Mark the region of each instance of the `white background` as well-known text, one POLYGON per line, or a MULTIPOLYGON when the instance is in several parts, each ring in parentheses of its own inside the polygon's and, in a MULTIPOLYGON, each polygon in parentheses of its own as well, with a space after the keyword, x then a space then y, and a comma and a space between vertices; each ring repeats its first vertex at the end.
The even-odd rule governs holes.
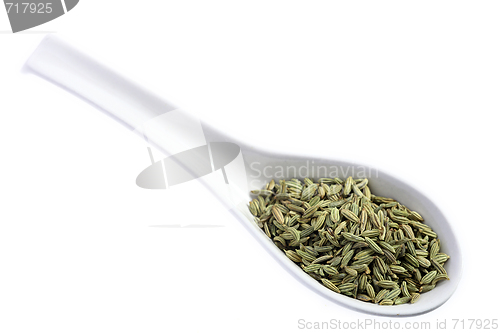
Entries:
POLYGON ((359 1, 342 3, 330 1, 99 1, 85 0, 63 17, 23 33, 11 34, 5 11, 0 8, 0 332, 155 332, 298 331, 298 320, 314 321, 374 319, 387 323, 391 319, 366 315, 347 310, 316 295, 286 273, 223 207, 194 181, 165 191, 144 190, 134 185, 137 174, 150 164, 145 142, 81 100, 40 79, 20 72, 23 63, 45 34, 50 31, 152 91, 212 123, 232 136, 275 150, 336 158, 372 165, 407 181, 434 200, 453 224, 464 253, 464 274, 455 295, 439 309, 422 316, 391 321, 430 322, 447 319, 447 329, 453 329, 452 319, 498 319, 498 171, 500 60, 500 5, 495 1, 468 2, 460 1, 359 1), (159 228, 150 226, 185 223, 223 224, 219 229, 159 228))

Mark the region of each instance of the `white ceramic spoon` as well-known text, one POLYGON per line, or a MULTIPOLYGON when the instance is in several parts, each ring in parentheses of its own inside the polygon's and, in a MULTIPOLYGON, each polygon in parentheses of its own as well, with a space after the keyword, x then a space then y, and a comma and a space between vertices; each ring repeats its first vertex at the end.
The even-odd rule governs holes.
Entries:
POLYGON ((25 69, 77 95, 111 116, 139 134, 170 157, 155 163, 137 178, 138 185, 150 188, 163 188, 196 178, 208 187, 283 268, 309 288, 327 299, 351 309, 367 313, 389 316, 408 316, 422 314, 437 308, 449 299, 455 290, 461 277, 462 261, 460 249, 452 227, 438 207, 421 193, 403 182, 383 172, 364 166, 336 160, 328 160, 311 157, 285 155, 256 148, 228 137, 222 133, 201 123, 197 120, 124 78, 59 40, 50 36, 44 39, 26 63, 25 69), (342 170, 344 178, 350 176, 357 178, 362 171, 369 179, 370 190, 378 195, 392 197, 420 213, 441 239, 441 250, 452 257, 445 265, 451 280, 438 283, 435 289, 422 295, 417 303, 394 306, 381 306, 364 302, 332 292, 305 273, 279 250, 257 225, 246 206, 251 199, 249 189, 259 189, 271 179, 265 176, 279 170, 283 170, 283 178, 327 177, 332 170, 342 170))

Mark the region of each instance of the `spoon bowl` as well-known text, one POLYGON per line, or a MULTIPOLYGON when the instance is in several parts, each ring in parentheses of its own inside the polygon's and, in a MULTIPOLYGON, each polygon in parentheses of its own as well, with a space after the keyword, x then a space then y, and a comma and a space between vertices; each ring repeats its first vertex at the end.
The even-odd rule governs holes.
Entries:
MULTIPOLYGON (((450 259, 446 262, 446 267, 450 280, 438 283, 432 291, 421 294, 419 301, 413 304, 405 304, 394 306, 381 306, 376 304, 363 302, 331 291, 304 272, 281 251, 274 244, 256 224, 247 207, 239 207, 232 211, 235 217, 243 223, 247 229, 261 244, 286 270, 303 284, 326 299, 351 309, 365 313, 386 316, 413 316, 423 314, 433 310, 445 303, 452 295, 456 289, 461 278, 462 264, 462 258, 457 239, 449 222, 437 206, 418 190, 398 179, 382 171, 370 167, 343 161, 283 155, 253 149, 246 151, 243 145, 242 150, 249 173, 247 177, 249 188, 254 189, 260 189, 274 177, 266 177, 274 170, 279 173, 284 169, 283 179, 297 178, 302 180, 306 176, 314 174, 314 179, 326 177, 337 177, 345 179, 350 176, 354 178, 368 178, 370 188, 375 195, 393 198, 400 202, 412 210, 418 211, 424 218, 426 223, 438 234, 441 242, 441 251, 450 255, 450 259)), ((255 198, 251 195, 245 197, 246 202, 255 198)))

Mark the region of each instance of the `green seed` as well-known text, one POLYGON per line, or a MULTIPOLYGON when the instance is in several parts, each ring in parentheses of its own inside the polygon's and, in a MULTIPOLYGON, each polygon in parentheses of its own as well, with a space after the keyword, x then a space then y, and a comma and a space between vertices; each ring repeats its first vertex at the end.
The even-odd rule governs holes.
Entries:
POLYGON ((338 275, 339 273, 334 267, 327 265, 326 264, 323 268, 324 272, 330 275, 338 275))
POLYGON ((342 293, 354 290, 354 288, 357 286, 353 283, 346 283, 339 285, 338 288, 342 293))
POLYGON ((397 298, 394 302, 395 305, 403 304, 408 303, 411 299, 411 297, 409 296, 405 296, 403 297, 397 298))
POLYGON ((394 301, 389 299, 385 299, 383 300, 378 304, 381 305, 393 305, 394 303, 394 301))
POLYGON ((378 244, 381 247, 379 248, 385 249, 394 254, 396 253, 396 252, 393 246, 392 246, 386 242, 384 241, 379 241, 378 244))
POLYGON ((394 300, 401 292, 401 290, 399 289, 394 289, 392 290, 388 293, 387 294, 384 299, 389 299, 394 300))
POLYGON ((396 282, 387 280, 382 280, 375 283, 381 288, 385 288, 389 289, 394 288, 398 288, 398 284, 396 282))
POLYGON ((362 237, 356 236, 354 234, 347 232, 341 232, 342 236, 349 241, 354 242, 362 242, 365 240, 362 237))
POLYGON ((342 259, 341 263, 341 267, 343 267, 347 266, 349 262, 353 256, 354 252, 354 250, 351 250, 347 252, 342 259))
POLYGON ((357 272, 356 270, 349 267, 345 267, 345 272, 350 275, 356 277, 358 273, 357 272))
POLYGON ((349 176, 345 182, 344 187, 344 196, 348 196, 351 191, 353 183, 353 178, 349 176))
POLYGON ((428 292, 429 291, 435 288, 435 285, 433 284, 429 284, 421 286, 419 291, 422 293, 428 292))
POLYGON ((294 252, 290 250, 286 250, 288 251, 285 251, 286 256, 290 259, 295 262, 302 262, 302 258, 297 254, 294 252))
POLYGON ((422 285, 429 284, 432 282, 438 273, 437 271, 432 271, 428 273, 423 277, 422 278, 420 282, 422 285))
POLYGON ((330 281, 326 279, 321 279, 322 283, 328 288, 337 293, 339 293, 341 292, 337 286, 336 286, 330 281))
POLYGON ((307 265, 304 269, 303 267, 304 271, 309 272, 314 272, 320 269, 321 267, 321 265, 319 264, 312 264, 308 266, 307 265))
POLYGON ((413 304, 418 301, 419 297, 420 299, 420 294, 418 293, 412 293, 411 296, 412 294, 411 298, 410 303, 413 304))
POLYGON ((267 196, 273 194, 273 192, 269 190, 255 190, 251 191, 252 194, 259 195, 267 196))
POLYGON ((342 209, 341 208, 340 213, 349 220, 353 222, 359 223, 360 221, 358 216, 351 211, 346 209, 342 209))
POLYGON ((366 288, 367 293, 370 298, 374 299, 376 296, 373 286, 371 284, 367 283, 366 288))
POLYGON ((380 254, 384 254, 384 252, 382 250, 374 241, 367 237, 364 237, 365 241, 371 249, 380 254))
POLYGON ((368 295, 362 294, 358 294, 356 297, 356 299, 363 301, 368 302, 372 301, 372 297, 371 299, 368 295))
POLYGON ((371 238, 378 237, 380 233, 381 232, 377 229, 373 229, 371 230, 366 230, 363 232, 361 234, 362 237, 373 237, 371 238))
POLYGON ((385 298, 385 297, 390 291, 387 289, 383 289, 382 290, 381 289, 375 298, 374 301, 376 303, 378 303, 385 298))
POLYGON ((274 205, 272 209, 272 213, 274 217, 280 224, 284 224, 284 219, 282 211, 275 205, 274 205))
POLYGON ((389 267, 393 273, 400 274, 407 272, 405 271, 407 270, 403 267, 395 265, 390 265, 389 267))

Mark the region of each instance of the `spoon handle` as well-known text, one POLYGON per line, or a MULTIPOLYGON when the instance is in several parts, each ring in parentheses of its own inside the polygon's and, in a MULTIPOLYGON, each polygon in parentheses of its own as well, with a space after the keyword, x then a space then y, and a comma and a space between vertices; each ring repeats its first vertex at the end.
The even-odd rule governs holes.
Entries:
POLYGON ((131 129, 136 129, 148 120, 167 112, 175 110, 175 106, 157 97, 137 85, 132 83, 117 73, 107 68, 83 53, 53 36, 47 36, 29 58, 25 64, 25 68, 71 92, 78 95, 115 118, 131 129))
POLYGON ((143 137, 151 145, 161 150, 167 157, 161 161, 163 167, 157 162, 138 176, 137 183, 141 187, 158 189, 199 178, 222 202, 229 206, 234 204, 236 200, 228 200, 228 185, 232 185, 236 190, 246 192, 246 174, 239 145, 229 141, 223 133, 204 125, 197 119, 144 89, 57 38, 48 35, 25 63, 25 70, 41 77, 80 97, 143 137), (159 176, 163 168, 164 174, 159 176))

